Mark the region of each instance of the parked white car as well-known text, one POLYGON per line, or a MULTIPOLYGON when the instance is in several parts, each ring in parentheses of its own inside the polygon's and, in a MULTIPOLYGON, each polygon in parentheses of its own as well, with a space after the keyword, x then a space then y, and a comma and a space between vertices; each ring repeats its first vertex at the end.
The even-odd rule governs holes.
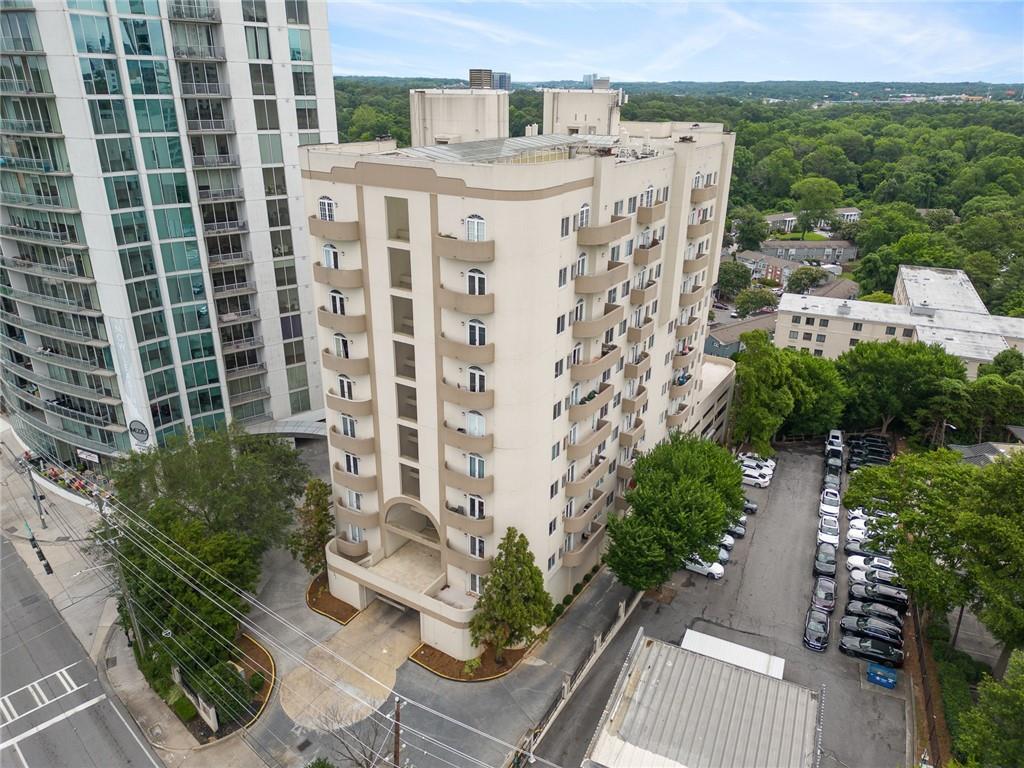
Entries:
POLYGON ((737 458, 746 461, 750 461, 765 465, 774 472, 777 466, 776 460, 768 458, 764 458, 756 454, 748 452, 744 452, 737 454, 737 458))
POLYGON ((829 543, 838 547, 840 530, 838 518, 833 516, 822 516, 819 521, 817 540, 818 543, 829 543))
POLYGON ((772 476, 763 472, 753 469, 745 467, 741 467, 742 471, 742 484, 760 488, 767 488, 771 482, 772 476))
POLYGON ((849 584, 862 583, 867 583, 866 571, 861 569, 854 569, 849 572, 849 584))
POLYGON ((730 558, 730 554, 725 548, 720 548, 718 552, 718 562, 723 565, 729 562, 730 558))
POLYGON ((848 520, 861 519, 868 519, 868 514, 864 507, 855 507, 848 510, 847 514, 848 520))
POLYGON ((716 580, 721 579, 724 575, 724 568, 719 562, 708 564, 697 558, 685 561, 685 568, 690 571, 716 580))
POLYGON ((735 544, 735 538, 727 533, 721 537, 720 544, 721 548, 730 551, 732 550, 735 544))
POLYGON ((849 528, 846 535, 847 542, 861 542, 867 540, 869 537, 867 531, 864 530, 849 528))
POLYGON ((868 527, 869 520, 865 518, 854 518, 849 521, 849 528, 852 532, 854 530, 867 531, 869 526, 868 527))
POLYGON ((847 557, 846 568, 851 571, 855 569, 866 570, 872 568, 894 572, 896 571, 892 560, 888 557, 855 555, 847 557))
POLYGON ((823 515, 838 516, 840 511, 840 504, 841 502, 839 493, 835 489, 827 488, 820 494, 819 515, 823 515))
POLYGON ((837 448, 841 451, 844 447, 842 430, 831 430, 826 440, 825 447, 826 455, 831 448, 837 448))

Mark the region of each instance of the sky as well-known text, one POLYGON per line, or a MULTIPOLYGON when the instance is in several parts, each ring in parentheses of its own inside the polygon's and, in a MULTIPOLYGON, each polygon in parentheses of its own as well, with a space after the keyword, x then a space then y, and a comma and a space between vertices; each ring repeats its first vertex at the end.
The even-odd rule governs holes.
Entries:
POLYGON ((949 81, 1024 82, 1024 1, 986 2, 945 2, 937 0, 902 2, 729 2, 725 0, 698 2, 603 2, 599 0, 508 0, 504 2, 395 2, 391 0, 330 0, 329 16, 335 74, 466 78, 470 66, 511 72, 514 81, 577 80, 590 71, 610 76, 613 81, 728 80, 949 81))

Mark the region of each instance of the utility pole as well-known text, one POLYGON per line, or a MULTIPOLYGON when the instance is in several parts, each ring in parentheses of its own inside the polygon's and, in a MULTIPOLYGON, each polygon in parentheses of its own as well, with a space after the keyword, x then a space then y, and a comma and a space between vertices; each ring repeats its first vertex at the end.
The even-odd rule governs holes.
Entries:
POLYGON ((47 525, 41 503, 41 498, 34 480, 34 477, 31 465, 23 459, 15 455, 9 446, 5 443, 3 443, 4 448, 9 452, 17 467, 24 469, 29 478, 33 499, 35 500, 37 511, 42 529, 46 529, 47 525))
POLYGON ((396 695, 395 705, 394 724, 393 767, 400 768, 400 711, 401 699, 396 695))
MULTIPOLYGON (((144 639, 140 630, 131 595, 128 589, 122 563, 118 554, 115 550, 116 544, 108 543, 109 550, 115 561, 120 591, 123 596, 131 624, 134 641, 138 643, 140 655, 144 653, 145 649, 144 639)), ((104 502, 101 492, 97 490, 95 496, 98 510, 101 518, 103 518, 104 502)), ((117 528, 112 525, 113 530, 117 528)))

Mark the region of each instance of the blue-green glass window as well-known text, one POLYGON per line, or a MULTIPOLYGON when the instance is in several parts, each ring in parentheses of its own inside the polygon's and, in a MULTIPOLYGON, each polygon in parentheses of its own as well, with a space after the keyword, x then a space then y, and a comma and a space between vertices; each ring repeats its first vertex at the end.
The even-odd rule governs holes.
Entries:
POLYGON ((102 172, 113 172, 130 171, 136 169, 133 146, 130 138, 117 138, 113 139, 97 139, 96 144, 102 172))
POLYGON ((311 38, 309 30, 290 28, 288 31, 289 39, 290 57, 292 61, 312 61, 311 38))
POLYGON ((102 16, 96 16, 72 14, 71 20, 77 51, 81 53, 114 53, 113 40, 108 19, 102 16))
POLYGON ((105 177, 104 182, 106 191, 108 206, 113 210, 119 209, 140 207, 144 205, 139 177, 134 175, 105 177))
POLYGON ((178 424, 162 428, 155 431, 155 438, 159 447, 164 447, 171 438, 178 438, 185 437, 187 432, 183 423, 178 424))
POLYGON ((82 58, 79 61, 86 93, 97 95, 119 94, 122 92, 116 59, 82 58))
POLYGON ((88 101, 93 128, 96 134, 128 133, 129 129, 126 106, 122 99, 96 99, 88 101))
POLYGON ((164 173, 162 174, 148 174, 148 183, 153 205, 170 205, 186 203, 190 200, 186 175, 182 173, 164 173))
POLYGON ((140 19, 122 19, 123 39, 124 50, 127 55, 165 56, 166 51, 160 22, 140 19))
POLYGON ((217 366, 216 361, 212 360, 207 361, 187 364, 182 367, 184 382, 187 389, 219 383, 219 372, 217 366))
POLYGON ((158 338, 167 335, 166 319, 163 310, 141 315, 133 316, 133 322, 135 329, 137 341, 140 343, 158 338))
POLYGON ((165 272, 175 272, 187 270, 195 270, 200 268, 201 263, 198 245, 195 241, 182 241, 184 242, 164 243, 160 245, 165 272))
POLYGON ((156 399, 177 391, 177 381, 174 373, 174 369, 166 369, 145 376, 145 380, 147 393, 150 400, 156 399))
POLYGON ((223 413, 216 413, 209 415, 203 416, 192 419, 192 427, 193 431, 196 435, 200 435, 207 431, 216 431, 224 428, 226 421, 225 417, 223 413))
POLYGON ((206 303, 174 307, 173 312, 174 327, 178 334, 210 328, 210 315, 208 306, 206 303))
POLYGON ((273 134, 258 134, 258 141, 262 164, 266 165, 279 164, 283 163, 283 153, 280 133, 273 134))
POLYGON ((123 15, 139 15, 160 16, 159 6, 156 0, 117 0, 117 8, 119 13, 123 15))
POLYGON ((100 12, 106 12, 105 0, 68 0, 68 5, 69 9, 74 10, 100 12))
POLYGON ((196 273, 167 276, 166 281, 170 304, 180 304, 186 302, 191 302, 205 298, 205 288, 202 273, 196 273))
POLYGON ((190 410, 192 414, 207 413, 211 411, 223 409, 223 400, 221 391, 219 387, 213 387, 206 389, 199 389, 189 392, 187 396, 190 410))
POLYGON ((112 214, 111 219, 118 245, 123 245, 148 241, 150 237, 144 211, 133 211, 124 213, 112 214))
POLYGON ((183 363, 189 361, 215 356, 215 348, 212 334, 208 333, 202 333, 177 338, 179 353, 183 363))
POLYGON ((150 407, 152 417, 155 426, 159 427, 182 419, 182 411, 181 402, 179 396, 175 395, 164 400, 151 402, 150 407))
POLYGON ((151 246, 137 246, 119 249, 119 254, 123 275, 126 280, 148 276, 156 274, 155 262, 151 246))
POLYGON ((135 99, 134 105, 139 132, 175 132, 179 129, 173 100, 165 99, 135 99))
POLYGON ((132 93, 138 95, 172 95, 172 90, 168 64, 163 61, 129 59, 126 63, 132 93))
POLYGON ((154 209, 154 216, 156 223, 159 240, 195 237, 196 231, 192 210, 186 207, 154 209))
POLYGON ((141 142, 146 169, 184 168, 184 163, 182 145, 180 139, 176 137, 142 137, 141 142))
POLYGON ((161 305, 161 293, 158 279, 149 279, 127 284, 126 291, 132 312, 138 312, 152 309, 161 305))
POLYGON ((139 351, 143 369, 146 372, 173 365, 173 358, 170 341, 165 339, 145 345, 139 347, 139 351))

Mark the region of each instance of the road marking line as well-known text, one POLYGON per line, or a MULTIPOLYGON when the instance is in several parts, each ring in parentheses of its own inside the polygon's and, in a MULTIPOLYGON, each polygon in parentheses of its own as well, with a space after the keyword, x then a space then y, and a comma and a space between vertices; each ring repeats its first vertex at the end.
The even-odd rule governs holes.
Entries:
MULTIPOLYGON (((4 728, 5 727, 30 714, 32 714, 40 710, 43 706, 39 706, 17 715, 6 722, 3 723, 4 728)), ((75 688, 48 701, 47 703, 53 703, 70 695, 88 686, 86 684, 75 688)))
POLYGON ((44 696, 44 700, 41 700, 35 689, 37 684, 33 683, 25 688, 35 701, 36 705, 36 709, 42 707, 46 702, 44 696))
POLYGON ((0 751, 9 746, 14 746, 23 740, 30 737, 67 718, 94 705, 107 698, 105 694, 102 694, 44 722, 6 741, 0 743, 0 751))
POLYGON ((67 692, 71 692, 76 689, 76 685, 74 681, 64 668, 56 673, 57 678, 64 686, 67 692))
POLYGON ((149 759, 154 768, 162 768, 161 764, 157 762, 138 736, 135 730, 129 724, 118 708, 113 700, 110 701, 111 705, 115 713, 125 726, 143 752, 149 759))
POLYGON ((77 665, 79 662, 77 661, 60 669, 50 673, 29 684, 10 692, 3 698, 8 698, 34 685, 69 669, 77 665))
POLYGON ((9 696, 5 696, 0 699, 0 715, 3 718, 4 724, 17 718, 18 716, 17 711, 9 701, 9 696))
POLYGON ((17 744, 14 744, 13 747, 18 757, 22 764, 23 768, 29 768, 29 765, 20 748, 17 744))

